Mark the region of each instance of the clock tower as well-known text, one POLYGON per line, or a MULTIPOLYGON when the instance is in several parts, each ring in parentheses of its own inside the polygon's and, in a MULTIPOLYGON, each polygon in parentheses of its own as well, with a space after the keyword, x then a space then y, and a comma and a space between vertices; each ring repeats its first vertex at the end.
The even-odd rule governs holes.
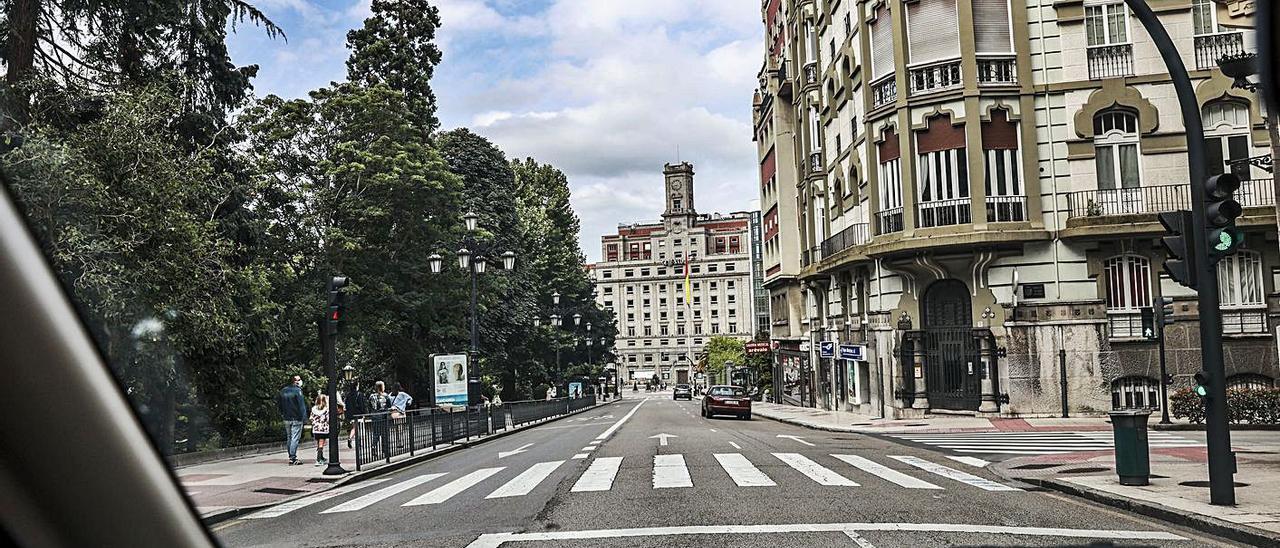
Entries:
POLYGON ((693 183, 694 170, 692 164, 685 162, 677 164, 666 164, 664 168, 666 207, 662 217, 668 228, 688 229, 696 216, 694 206, 693 183))

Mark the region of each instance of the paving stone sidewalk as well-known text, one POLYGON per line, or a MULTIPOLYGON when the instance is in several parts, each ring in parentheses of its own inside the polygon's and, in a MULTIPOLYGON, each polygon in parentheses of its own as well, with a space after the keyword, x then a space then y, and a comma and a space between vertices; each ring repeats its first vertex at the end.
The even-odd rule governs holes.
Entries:
POLYGON ((761 417, 821 430, 844 432, 883 433, 989 432, 994 431, 1087 431, 1110 430, 1109 420, 1105 417, 1057 418, 991 418, 962 415, 932 415, 919 419, 882 419, 856 413, 799 407, 762 402, 753 402, 753 413, 761 417))

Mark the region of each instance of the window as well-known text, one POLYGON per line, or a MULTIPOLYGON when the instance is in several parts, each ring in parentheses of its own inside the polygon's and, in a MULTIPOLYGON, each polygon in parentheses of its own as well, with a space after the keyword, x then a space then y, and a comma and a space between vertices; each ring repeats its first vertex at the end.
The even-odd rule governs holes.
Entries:
POLYGON ((624 277, 633 277, 634 275, 634 271, 629 269, 624 271, 624 277))
MULTIPOLYGON (((660 325, 659 333, 661 336, 665 336, 669 335, 669 329, 667 325, 665 324, 661 324, 663 325, 660 325)), ((663 344, 665 344, 665 341, 663 341, 663 344)))
POLYGON ((603 289, 603 294, 606 295, 612 295, 613 293, 613 287, 611 286, 605 286, 603 289))
POLYGON ((735 333, 738 331, 736 323, 729 323, 728 326, 728 332, 731 333, 735 333))
POLYGON ((1195 35, 1200 35, 1213 34, 1217 32, 1222 32, 1223 30, 1217 23, 1215 4, 1212 0, 1193 0, 1192 5, 1193 27, 1195 35))
POLYGON ((1128 26, 1127 9, 1122 2, 1115 2, 1106 4, 1086 6, 1085 18, 1088 46, 1094 46, 1128 43, 1128 26))
POLYGON ((895 69, 892 20, 888 7, 888 3, 886 2, 880 5, 875 14, 875 19, 870 23, 871 31, 871 55, 872 77, 876 80, 893 73, 895 69))
POLYGON ((608 279, 612 278, 612 271, 608 270, 603 270, 601 273, 603 279, 608 279))
POLYGON ((1227 334, 1254 333, 1267 333, 1265 303, 1262 284, 1262 262, 1261 255, 1255 251, 1241 250, 1231 256, 1223 257, 1218 264, 1219 287, 1223 332, 1227 334))
POLYGON ((635 291, 635 286, 631 285, 627 285, 626 288, 626 294, 629 295, 634 295, 635 291))
POLYGON ((707 266, 707 271, 710 272, 718 272, 718 264, 714 263, 712 263, 707 266))
POLYGON ((666 321, 668 318, 668 311, 666 310, 661 310, 660 313, 659 317, 661 321, 666 321))
POLYGON ((718 283, 715 281, 711 281, 709 284, 710 290, 715 291, 718 287, 718 283))
POLYGON ((1227 378, 1227 388, 1238 390, 1262 390, 1274 387, 1274 380, 1268 376, 1257 374, 1245 373, 1233 375, 1227 378))
POLYGON ((1123 109, 1113 109, 1097 114, 1094 119, 1094 139, 1096 178, 1098 186, 1097 203, 1104 214, 1137 213, 1142 211, 1140 183, 1138 119, 1135 114, 1123 109))
POLYGON ((631 326, 627 328, 627 336, 632 337, 634 337, 636 333, 635 326, 631 326))
POLYGON ((900 160, 900 141, 895 131, 887 130, 882 133, 883 140, 877 143, 878 166, 879 210, 877 217, 877 234, 886 234, 903 230, 903 205, 900 160))
POLYGON ((626 304, 627 308, 634 308, 635 306, 635 300, 633 299, 627 299, 626 304))
POLYGON ((1124 255, 1104 260, 1104 275, 1106 287, 1106 302, 1111 334, 1112 338, 1133 338, 1142 336, 1140 308, 1151 305, 1151 279, 1149 262, 1146 258, 1134 255, 1124 255))
MULTIPOLYGON (((644 336, 649 337, 647 336, 652 336, 652 327, 647 325, 643 327, 643 332, 644 336)), ((646 341, 647 345, 648 341, 646 341)))
POLYGON ((921 227, 929 227, 971 223, 968 173, 963 126, 953 126, 950 116, 935 116, 929 120, 928 130, 917 133, 918 156, 917 177, 919 200, 917 224, 921 227))
MULTIPOLYGON (((727 302, 731 304, 733 304, 734 303, 736 299, 736 295, 734 294, 728 294, 727 297, 727 302)), ((731 312, 732 314, 732 309, 731 312)))
POLYGON ((679 321, 684 319, 684 309, 680 308, 682 309, 677 309, 676 313, 676 317, 679 321))
POLYGON ((724 270, 727 272, 731 272, 736 270, 735 268, 735 264, 731 263, 726 263, 725 266, 724 270))
MULTIPOLYGON (((694 325, 693 323, 694 330, 693 330, 695 335, 699 335, 702 334, 702 329, 703 331, 702 324, 700 323, 695 323, 694 325)), ((696 341, 695 340, 695 344, 700 344, 700 342, 696 341)))
POLYGON ((640 270, 640 275, 643 277, 648 277, 650 274, 650 269, 646 268, 640 270))
POLYGON ((648 298, 644 298, 642 301, 642 306, 648 308, 651 304, 651 300, 648 298))
MULTIPOLYGON (((1220 100, 1207 104, 1202 110, 1202 120, 1206 135, 1206 166, 1208 175, 1217 175, 1229 170, 1243 181, 1251 179, 1251 170, 1248 162, 1250 146, 1249 141, 1250 125, 1248 105, 1240 101, 1228 100, 1220 100)), ((1243 185, 1236 195, 1243 202, 1248 203, 1248 197, 1241 194, 1253 192, 1252 185, 1243 185)))
POLYGON ((701 269, 700 265, 692 265, 690 269, 692 273, 700 273, 701 269))
POLYGON ((1113 410, 1130 409, 1160 409, 1159 384, 1154 378, 1136 376, 1118 378, 1112 382, 1112 404, 1113 410))
POLYGON ((619 257, 619 250, 617 244, 610 244, 606 246, 606 260, 610 262, 618 261, 619 257))
MULTIPOLYGON (((727 281, 726 282, 726 289, 729 290, 734 290, 735 288, 735 281, 731 280, 727 281)), ((730 265, 726 265, 726 269, 729 270, 729 268, 727 268, 732 266, 732 264, 728 264, 730 265)))
POLYGON ((685 325, 684 323, 680 323, 676 324, 676 334, 681 336, 685 335, 686 330, 685 325))
POLYGON ((956 23, 957 19, 956 0, 929 0, 906 4, 907 26, 907 38, 909 50, 910 63, 914 65, 959 57, 960 52, 959 27, 956 23))
POLYGON ((644 293, 646 294, 650 293, 651 286, 647 284, 643 284, 641 289, 643 294, 644 293))
POLYGON ((651 312, 647 311, 643 313, 643 320, 648 323, 651 319, 651 312))
POLYGON ((1016 122, 1008 121, 1008 111, 1000 109, 991 111, 991 121, 982 123, 982 132, 985 166, 986 209, 988 222, 1012 222, 1025 220, 1025 198, 1020 179, 1020 156, 1018 152, 1018 127, 1016 122))
POLYGON ((976 49, 977 53, 1012 53, 1011 36, 1011 26, 1009 14, 1009 0, 972 0, 976 49))
POLYGON ((711 333, 714 334, 719 334, 720 332, 720 325, 718 322, 715 322, 711 323, 711 333))

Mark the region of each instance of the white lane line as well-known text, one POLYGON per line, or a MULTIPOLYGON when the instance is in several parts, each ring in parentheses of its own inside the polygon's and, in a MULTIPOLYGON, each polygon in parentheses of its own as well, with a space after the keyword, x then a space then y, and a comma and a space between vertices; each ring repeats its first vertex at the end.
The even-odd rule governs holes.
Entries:
POLYGON ((530 492, 564 462, 563 460, 539 463, 535 464, 487 496, 486 499, 521 496, 526 495, 530 492))
POLYGON ((986 450, 964 449, 953 449, 952 451, 959 453, 995 454, 1031 455, 1058 455, 1067 454, 1073 451, 1028 451, 1006 450, 986 450))
POLYGON ((776 458, 820 484, 828 486, 859 486, 856 482, 852 481, 798 453, 772 453, 776 458))
POLYGON ((704 526, 669 526, 644 528, 483 534, 466 548, 501 548, 505 543, 540 541, 551 541, 691 535, 772 534, 830 532, 843 533, 847 531, 866 532, 921 532, 987 534, 1001 534, 1017 536, 1149 540, 1185 541, 1189 539, 1167 531, 1152 531, 1081 529, 940 523, 821 523, 813 524, 708 525, 704 526))
POLYGON ((736 449, 741 449, 741 447, 736 443, 731 441, 729 444, 736 449))
POLYGON ((364 481, 356 484, 339 487, 313 495, 304 497, 288 502, 245 516, 246 519, 261 519, 278 517, 307 506, 328 500, 362 488, 375 485, 389 480, 389 478, 380 478, 364 481))
POLYGON ((445 475, 444 473, 434 473, 417 476, 351 500, 322 512, 323 514, 347 512, 361 510, 373 504, 418 486, 422 484, 445 475))
POLYGON ((573 460, 577 460, 584 459, 590 456, 586 453, 579 453, 570 458, 573 460))
POLYGON ((889 455, 889 457, 899 461, 937 475, 974 486, 987 491, 1022 491, 1020 489, 1002 484, 945 466, 927 461, 913 456, 897 456, 889 455))
POLYGON ((988 466, 990 462, 979 458, 967 456, 956 456, 946 455, 949 459, 976 467, 981 468, 988 466))
POLYGON ((844 530, 844 534, 849 538, 860 548, 875 548, 875 546, 868 541, 857 532, 850 530, 844 530))
POLYGON ((596 446, 592 445, 593 446, 587 446, 582 448, 581 451, 587 452, 592 451, 596 449, 596 446))
POLYGON ((763 486, 776 486, 775 482, 751 463, 746 457, 739 453, 717 453, 713 455, 724 470, 737 485, 742 487, 763 486))
POLYGON ((477 470, 433 490, 410 501, 402 506, 411 506, 435 504, 443 503, 458 494, 505 469, 505 467, 495 467, 477 470))
POLYGON ((653 463, 653 489, 666 488, 694 487, 682 454, 667 454, 665 455, 655 455, 653 463))
POLYGON ((709 430, 714 433, 719 431, 715 430, 717 429, 709 429, 709 430))
POLYGON ((594 439, 598 440, 604 440, 610 436, 635 414, 638 410, 647 400, 643 400, 618 421, 601 434, 594 439))
POLYGON ((831 454, 832 457, 847 463, 861 470, 903 487, 914 489, 945 489, 936 485, 913 477, 860 456, 841 454, 831 454))
POLYGON ((608 491, 611 487, 622 462, 622 457, 602 457, 595 459, 571 489, 572 492, 608 491))

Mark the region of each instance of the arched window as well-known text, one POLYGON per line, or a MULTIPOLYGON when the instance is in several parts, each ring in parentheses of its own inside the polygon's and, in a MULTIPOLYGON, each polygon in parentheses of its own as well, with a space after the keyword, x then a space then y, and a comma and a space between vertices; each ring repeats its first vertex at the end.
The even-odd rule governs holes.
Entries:
POLYGON ((882 133, 882 140, 877 143, 879 202, 879 210, 877 214, 877 235, 903 231, 903 204, 900 159, 900 143, 898 134, 891 128, 885 128, 882 133))
POLYGON ((1123 255, 1104 260, 1107 312, 1112 338, 1133 338, 1142 336, 1140 309, 1151 304, 1151 286, 1150 263, 1146 258, 1135 255, 1123 255))
POLYGON ((1128 409, 1159 409, 1161 404, 1159 394, 1159 384, 1156 379, 1140 376, 1129 376, 1117 379, 1112 382, 1112 404, 1113 410, 1128 409))
POLYGON ((987 222, 1008 222, 1025 220, 1025 197, 1021 180, 1017 122, 1009 121, 1009 112, 1004 109, 991 110, 990 121, 981 122, 985 162, 986 200, 987 222))
MULTIPOLYGON (((1202 121, 1206 135, 1206 167, 1209 175, 1215 175, 1230 171, 1243 181, 1251 179, 1251 168, 1245 160, 1249 158, 1250 148, 1249 138, 1250 130, 1249 106, 1245 102, 1232 99, 1223 99, 1206 104, 1202 110, 1202 121)), ((1241 192, 1249 192, 1251 185, 1242 185, 1241 192)), ((1248 205, 1247 196, 1242 202, 1248 205)))
POLYGON ((925 130, 916 132, 917 153, 917 226, 921 228, 971 223, 970 193, 964 127, 954 125, 950 116, 944 114, 929 119, 925 130))
POLYGON ((1227 378, 1227 389, 1253 390, 1269 389, 1275 386, 1273 378, 1264 375, 1247 373, 1233 375, 1227 378))
POLYGON ((1234 254, 1222 258, 1218 264, 1219 291, 1224 333, 1267 333, 1265 300, 1263 295, 1262 264, 1261 253, 1249 250, 1240 250, 1234 254))
POLYGON ((1098 113, 1094 119, 1094 137, 1096 177, 1098 188, 1096 204, 1104 215, 1143 213, 1142 194, 1138 189, 1141 185, 1138 121, 1136 114, 1126 109, 1114 108, 1098 113))

